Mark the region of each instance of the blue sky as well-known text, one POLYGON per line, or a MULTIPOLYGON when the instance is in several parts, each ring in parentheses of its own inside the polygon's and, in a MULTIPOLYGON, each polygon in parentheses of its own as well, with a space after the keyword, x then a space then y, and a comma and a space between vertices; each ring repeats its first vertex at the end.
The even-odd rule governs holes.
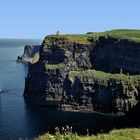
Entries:
POLYGON ((0 38, 44 38, 48 34, 54 34, 58 29, 62 33, 85 33, 91 31, 95 32, 96 31, 103 31, 113 29, 127 28, 134 29, 140 29, 140 0, 0 0, 0 38))

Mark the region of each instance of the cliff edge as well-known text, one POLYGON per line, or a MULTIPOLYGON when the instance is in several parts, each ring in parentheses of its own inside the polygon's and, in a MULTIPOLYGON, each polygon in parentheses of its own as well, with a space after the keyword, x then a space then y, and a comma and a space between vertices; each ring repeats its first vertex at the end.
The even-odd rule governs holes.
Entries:
POLYGON ((105 32, 97 33, 85 34, 77 35, 63 35, 59 34, 55 35, 50 35, 46 36, 40 47, 39 54, 39 60, 33 64, 29 64, 29 69, 28 74, 25 81, 24 97, 34 97, 40 100, 45 101, 46 104, 51 105, 58 106, 60 109, 68 111, 75 111, 90 112, 97 111, 106 113, 123 114, 127 112, 135 106, 139 102, 140 88, 140 44, 140 30, 113 30, 105 32))

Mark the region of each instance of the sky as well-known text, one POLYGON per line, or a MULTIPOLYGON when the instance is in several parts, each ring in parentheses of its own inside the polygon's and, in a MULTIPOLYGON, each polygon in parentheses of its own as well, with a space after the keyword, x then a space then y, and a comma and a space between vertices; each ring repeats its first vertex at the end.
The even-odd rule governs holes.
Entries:
POLYGON ((44 38, 47 34, 54 34, 58 31, 65 34, 77 34, 89 32, 97 32, 115 29, 140 29, 140 0, 0 0, 0 38, 36 38, 40 39, 44 38))

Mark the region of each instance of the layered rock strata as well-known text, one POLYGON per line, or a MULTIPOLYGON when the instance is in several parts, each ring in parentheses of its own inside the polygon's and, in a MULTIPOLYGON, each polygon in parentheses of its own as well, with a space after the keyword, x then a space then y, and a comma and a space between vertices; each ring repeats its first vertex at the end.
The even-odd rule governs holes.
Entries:
POLYGON ((47 101, 60 101, 59 108, 64 110, 83 111, 89 112, 98 111, 108 113, 124 113, 130 110, 139 100, 139 86, 140 76, 131 76, 131 74, 139 74, 140 72, 139 64, 140 62, 139 56, 140 52, 140 43, 139 43, 125 39, 120 39, 108 36, 98 37, 94 37, 90 36, 86 37, 83 36, 79 39, 78 36, 52 35, 45 38, 40 48, 39 55, 39 60, 37 63, 29 65, 29 71, 26 79, 25 86, 24 97, 34 97, 38 96, 47 101), (76 41, 75 38, 78 38, 76 41), (74 39, 73 41, 72 36, 74 39), (119 74, 112 74, 117 73, 119 74))
POLYGON ((69 72, 68 77, 70 78, 66 78, 64 82, 63 94, 61 107, 65 110, 69 109, 70 110, 92 111, 98 111, 106 113, 113 113, 122 114, 130 110, 133 106, 137 104, 140 90, 139 91, 139 86, 140 82, 136 80, 135 81, 136 76, 132 76, 121 74, 111 74, 93 70, 87 70, 85 71, 73 71, 69 72))
POLYGON ((124 73, 135 74, 139 74, 140 72, 140 43, 132 41, 130 41, 126 39, 121 39, 113 38, 108 36, 106 37, 99 37, 98 42, 97 40, 96 45, 93 50, 91 56, 91 60, 92 68, 103 71, 114 73, 120 73, 120 72, 124 73))

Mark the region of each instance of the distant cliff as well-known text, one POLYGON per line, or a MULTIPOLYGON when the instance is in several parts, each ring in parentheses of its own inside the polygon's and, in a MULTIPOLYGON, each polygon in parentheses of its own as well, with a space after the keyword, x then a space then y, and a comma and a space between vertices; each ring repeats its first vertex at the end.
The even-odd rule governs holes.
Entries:
POLYGON ((83 111, 87 112, 98 111, 108 113, 114 113, 119 114, 125 113, 135 106, 139 100, 138 98, 140 94, 140 54, 140 30, 115 30, 106 32, 81 35, 52 35, 46 36, 40 48, 39 55, 39 60, 34 64, 30 64, 28 74, 25 81, 25 86, 24 97, 37 97, 38 100, 41 99, 45 100, 47 104, 50 102, 55 103, 58 101, 59 108, 63 110, 83 111))
POLYGON ((39 52, 41 45, 32 45, 34 46, 30 45, 26 45, 24 48, 24 52, 23 52, 22 56, 18 56, 17 59, 18 62, 22 62, 29 63, 27 62, 33 63, 37 62, 39 59, 39 52))

